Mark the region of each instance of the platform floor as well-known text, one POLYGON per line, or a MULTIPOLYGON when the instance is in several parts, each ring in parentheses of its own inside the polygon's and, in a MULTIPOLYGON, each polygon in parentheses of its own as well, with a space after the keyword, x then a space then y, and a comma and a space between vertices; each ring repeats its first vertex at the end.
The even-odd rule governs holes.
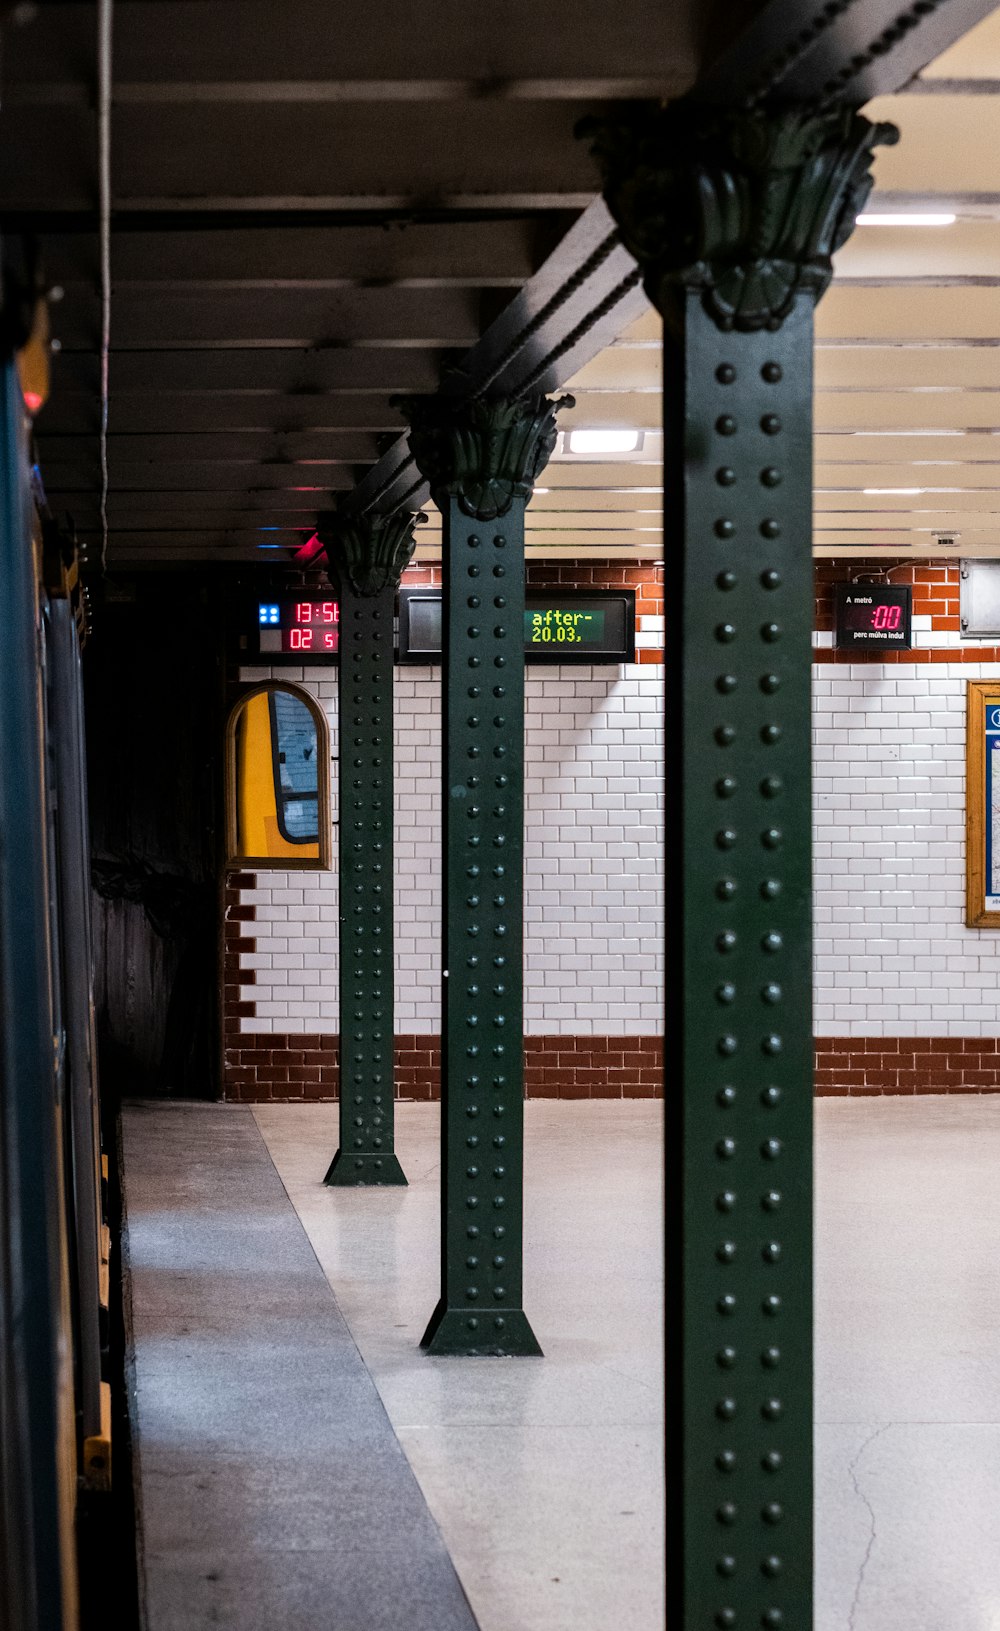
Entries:
POLYGON ((397 1147, 410 1185, 406 1190, 327 1191, 320 1182, 337 1140, 337 1107, 257 1106, 256 1119, 451 1553, 483 1631, 663 1631, 662 1270, 661 1106, 645 1101, 528 1102, 526 1110, 525 1309, 546 1355, 543 1360, 429 1358, 418 1347, 439 1289, 439 1107, 404 1103, 398 1108, 397 1147))
MULTIPOLYGON (((528 1104, 526 1308, 547 1355, 544 1361, 430 1360, 416 1347, 437 1292, 438 1113, 434 1106, 401 1105, 398 1143, 409 1189, 363 1193, 325 1190, 320 1181, 336 1139, 336 1107, 264 1106, 193 1111, 259 1129, 357 1347, 483 1631, 662 1631, 661 1375, 659 1108, 648 1103, 528 1104)), ((997 1631, 1000 1626, 1000 1275, 1000 1098, 821 1100, 817 1107, 817 1631, 997 1631)), ((152 1227, 161 1278, 179 1250, 199 1261, 198 1231, 173 1230, 179 1203, 207 1221, 183 1161, 206 1173, 212 1162, 194 1121, 173 1149, 152 1227)), ((165 1374, 162 1406, 187 1411, 191 1449, 203 1433, 202 1479, 227 1453, 209 1417, 193 1415, 165 1374)), ((317 1559, 308 1528, 287 1568, 307 1580, 351 1566, 332 1545, 317 1559)), ((149 1626, 299 1625, 297 1618, 230 1620, 200 1612, 208 1599, 200 1586, 199 1613, 149 1626)), ((205 1572, 206 1552, 181 1532, 175 1565, 205 1572)), ((127 1158, 134 1162, 151 1125, 146 1111, 128 1127, 127 1158)), ((323 1388, 308 1323, 300 1351, 311 1386, 323 1388)), ((165 1360, 181 1309, 166 1299, 159 1352, 165 1360)), ((191 1326, 211 1342, 210 1296, 191 1326)), ((355 1631, 334 1605, 320 1623, 355 1631)), ((157 1521, 171 1526, 170 1504, 186 1496, 161 1499, 157 1521)), ((180 1128, 187 1111, 167 1108, 162 1114, 180 1128)), ((253 1220, 255 1198, 243 1195, 244 1217, 253 1220)), ((146 1501, 147 1546, 155 1542, 146 1501)))
POLYGON ((185 1631, 218 1626, 255 1631, 475 1631, 475 1622, 439 1532, 249 1112, 201 1104, 127 1107, 123 1130, 133 1365, 131 1408, 145 1631, 185 1631))
POLYGON ((821 1100, 817 1103, 816 1411, 817 1631, 997 1631, 1000 1626, 1000 1095, 821 1100))

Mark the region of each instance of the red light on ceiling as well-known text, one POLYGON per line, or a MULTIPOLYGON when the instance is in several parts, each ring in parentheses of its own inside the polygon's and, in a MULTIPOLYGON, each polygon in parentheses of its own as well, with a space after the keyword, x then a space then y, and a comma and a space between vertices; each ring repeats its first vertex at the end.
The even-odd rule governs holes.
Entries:
POLYGON ((313 561, 325 552, 325 545, 315 532, 309 539, 294 552, 294 559, 303 564, 307 564, 313 561))
POLYGON ((40 393, 29 390, 24 391, 24 398, 26 406, 29 412, 34 415, 40 410, 44 402, 44 398, 40 393))

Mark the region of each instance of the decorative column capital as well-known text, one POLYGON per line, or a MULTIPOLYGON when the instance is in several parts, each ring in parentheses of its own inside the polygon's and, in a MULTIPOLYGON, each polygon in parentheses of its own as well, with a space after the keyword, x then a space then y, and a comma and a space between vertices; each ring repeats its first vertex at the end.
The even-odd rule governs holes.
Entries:
POLYGON ((674 322, 684 290, 700 290, 705 309, 721 330, 778 330, 801 293, 818 301, 832 278, 832 254, 846 242, 873 185, 871 170, 874 147, 898 141, 898 128, 886 123, 874 124, 849 107, 818 112, 803 108, 722 109, 684 99, 666 106, 637 102, 616 117, 582 119, 576 133, 591 140, 591 150, 604 179, 606 202, 620 229, 624 243, 643 269, 646 292, 668 322, 674 322))
POLYGON ((425 513, 399 510, 386 514, 374 512, 354 514, 346 511, 336 514, 323 534, 327 549, 328 569, 332 582, 339 589, 347 582, 356 595, 366 598, 376 596, 389 587, 398 588, 402 573, 412 557, 415 547, 414 528, 428 519, 425 513))
POLYGON ((409 446, 420 471, 428 482, 435 502, 443 510, 449 496, 456 496, 465 514, 484 523, 507 514, 516 496, 530 501, 535 481, 554 450, 557 434, 555 416, 562 407, 575 405, 572 395, 553 400, 543 395, 529 395, 522 399, 504 398, 466 400, 437 396, 396 396, 392 400, 410 422, 409 446))

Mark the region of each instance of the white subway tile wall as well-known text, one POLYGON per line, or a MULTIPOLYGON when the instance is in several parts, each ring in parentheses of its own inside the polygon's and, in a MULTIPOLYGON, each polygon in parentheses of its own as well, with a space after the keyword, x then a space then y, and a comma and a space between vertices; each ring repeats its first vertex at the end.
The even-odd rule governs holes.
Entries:
POLYGON ((996 662, 817 665, 814 670, 815 944, 815 1033, 822 1036, 974 1037, 1000 1031, 1000 934, 965 926, 965 746, 966 680, 1000 678, 996 662))
MULTIPOLYGON (((569 667, 530 672, 526 678, 525 965, 525 1029, 528 1034, 655 1035, 663 1031, 663 668, 658 663, 615 667, 569 667)), ((440 1027, 440 670, 397 669, 395 686, 396 1030, 403 1033, 438 1034, 440 1027)), ((258 871, 258 889, 242 891, 241 902, 256 906, 256 923, 246 925, 257 950, 241 957, 241 967, 255 972, 255 984, 241 987, 240 998, 256 1002, 256 1016, 241 1019, 242 1034, 337 1032, 337 875, 258 871)), ((303 685, 322 703, 330 722, 332 754, 337 754, 337 676, 329 670, 283 668, 272 676, 303 685)), ((249 684, 271 677, 269 668, 247 667, 239 676, 249 684)))

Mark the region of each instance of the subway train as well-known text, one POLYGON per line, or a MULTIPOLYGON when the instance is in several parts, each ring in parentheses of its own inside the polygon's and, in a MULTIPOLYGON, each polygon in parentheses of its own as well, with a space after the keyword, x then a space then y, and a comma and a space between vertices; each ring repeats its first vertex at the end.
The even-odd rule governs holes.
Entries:
POLYGON ((5 293, 5 354, 0 394, 0 762, 0 1051, 0 1626, 5 1631, 73 1631, 90 1588, 88 1571, 102 1554, 110 1498, 111 1408, 110 1371, 108 1169, 102 1143, 96 1070, 81 653, 87 630, 87 598, 74 539, 52 519, 32 456, 29 412, 44 396, 44 362, 37 332, 45 307, 23 297, 12 318, 9 262, 5 293))

